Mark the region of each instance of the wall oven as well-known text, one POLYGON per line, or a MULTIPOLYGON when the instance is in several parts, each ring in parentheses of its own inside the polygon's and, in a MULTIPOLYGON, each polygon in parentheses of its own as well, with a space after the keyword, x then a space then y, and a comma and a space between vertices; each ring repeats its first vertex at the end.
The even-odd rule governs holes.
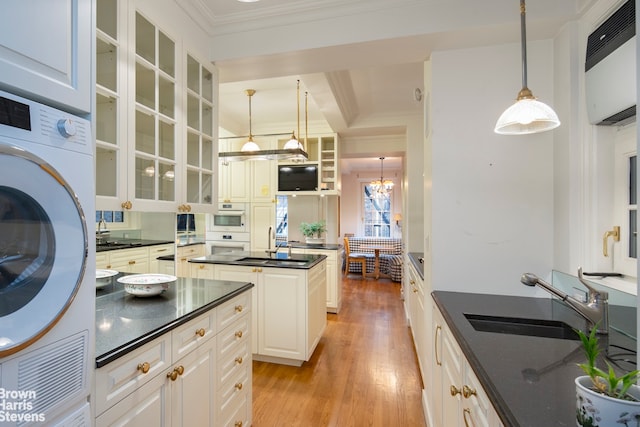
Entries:
POLYGON ((217 232, 249 232, 248 215, 248 209, 249 207, 247 203, 221 203, 218 207, 218 212, 209 217, 208 231, 217 232))

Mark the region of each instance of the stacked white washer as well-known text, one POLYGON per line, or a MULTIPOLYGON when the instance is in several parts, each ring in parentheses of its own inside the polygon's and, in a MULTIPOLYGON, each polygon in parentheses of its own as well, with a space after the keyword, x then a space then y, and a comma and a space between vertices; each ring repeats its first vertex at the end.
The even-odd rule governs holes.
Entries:
POLYGON ((87 218, 92 221, 95 216, 92 129, 89 121, 0 90, 0 425, 63 425, 68 426, 91 425, 90 398, 94 350, 95 274, 95 245, 88 242, 87 218))

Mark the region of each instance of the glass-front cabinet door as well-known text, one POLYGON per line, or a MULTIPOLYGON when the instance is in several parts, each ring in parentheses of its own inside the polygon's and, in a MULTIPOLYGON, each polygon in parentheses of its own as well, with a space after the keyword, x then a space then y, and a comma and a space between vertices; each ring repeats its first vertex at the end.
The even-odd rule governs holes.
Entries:
POLYGON ((214 104, 216 100, 217 77, 214 72, 206 67, 191 54, 186 54, 186 105, 187 123, 183 157, 186 161, 186 169, 181 190, 182 202, 178 207, 178 211, 187 212, 194 210, 201 212, 209 212, 213 209, 217 194, 217 181, 215 177, 218 154, 217 143, 217 129, 214 125, 214 104))
POLYGON ((134 175, 128 179, 128 194, 134 198, 135 210, 176 211, 177 200, 176 189, 176 176, 179 176, 176 143, 176 51, 175 42, 140 13, 136 11, 135 22, 135 79, 130 79, 130 83, 134 85, 135 103, 131 103, 133 111, 129 117, 135 117, 135 125, 130 127, 129 141, 133 141, 129 148, 129 160, 128 171, 134 175))

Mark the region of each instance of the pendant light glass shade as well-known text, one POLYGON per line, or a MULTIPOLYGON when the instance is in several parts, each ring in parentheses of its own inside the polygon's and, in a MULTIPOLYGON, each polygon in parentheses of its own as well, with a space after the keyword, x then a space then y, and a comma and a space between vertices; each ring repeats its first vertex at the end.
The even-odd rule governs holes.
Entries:
POLYGON ((298 140, 295 135, 295 131, 292 135, 290 140, 286 142, 283 148, 286 149, 303 149, 302 145, 298 140))
POLYGON ((526 15, 525 0, 520 0, 521 20, 521 40, 522 62, 522 88, 518 95, 516 102, 511 106, 505 110, 499 118, 494 129, 495 133, 509 135, 520 135, 536 133, 547 131, 558 127, 560 123, 557 115, 553 109, 542 102, 536 100, 531 91, 527 86, 527 66, 526 43, 526 15))

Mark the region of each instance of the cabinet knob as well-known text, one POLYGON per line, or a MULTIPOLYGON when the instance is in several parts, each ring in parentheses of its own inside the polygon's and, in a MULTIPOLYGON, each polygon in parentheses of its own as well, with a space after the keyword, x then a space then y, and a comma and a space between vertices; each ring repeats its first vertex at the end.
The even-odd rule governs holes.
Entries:
POLYGON ((238 390, 242 390, 243 386, 243 384, 241 383, 236 383, 234 387, 238 390))
POLYGON ((241 357, 237 357, 236 356, 235 361, 238 364, 242 364, 243 362, 243 358, 241 357))
POLYGON ((243 422, 241 421, 236 421, 234 425, 234 427, 241 427, 243 426, 243 422))
POLYGON ((205 268, 204 264, 200 264, 199 267, 199 269, 204 269, 205 268))
POLYGON ((205 329, 203 328, 201 328, 195 331, 196 335, 201 336, 199 337, 204 337, 205 333, 205 329))
POLYGON ((462 393, 461 389, 458 389, 455 385, 451 385, 450 388, 450 392, 451 396, 455 396, 462 393))
POLYGON ((243 311, 243 307, 242 305, 238 305, 236 306, 235 307, 235 311, 239 313, 243 311))
POLYGON ((415 293, 419 292, 418 291, 418 289, 414 287, 412 287, 412 291, 415 293))
POLYGON ((243 334, 243 332, 241 331, 237 331, 236 330, 235 335, 238 338, 242 338, 243 334))
POLYGON ((477 393, 475 389, 471 389, 468 385, 464 385, 462 391, 463 396, 466 398, 468 398, 472 396, 477 396, 477 393))
POLYGON ((127 264, 132 265, 136 263, 136 262, 135 260, 131 260, 127 262, 129 263, 127 264))
POLYGON ((121 202, 121 207, 126 210, 128 210, 132 208, 132 204, 131 201, 126 201, 122 203, 121 202))
POLYGON ((148 362, 144 362, 139 364, 138 363, 137 370, 142 372, 144 374, 148 373, 150 369, 150 365, 148 362))
POLYGON ((184 367, 181 365, 175 368, 171 372, 167 373, 167 377, 171 379, 171 381, 176 381, 177 378, 184 373, 184 367))
POLYGON ((408 282, 412 285, 415 285, 416 281, 415 283, 415 280, 411 279, 413 280, 411 280, 408 282))

